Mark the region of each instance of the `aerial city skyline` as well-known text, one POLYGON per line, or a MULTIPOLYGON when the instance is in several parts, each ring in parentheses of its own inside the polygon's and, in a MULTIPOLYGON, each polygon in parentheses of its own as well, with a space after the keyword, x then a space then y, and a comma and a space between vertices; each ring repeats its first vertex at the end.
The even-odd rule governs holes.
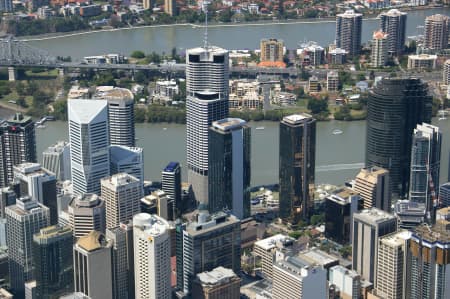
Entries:
MULTIPOLYGON (((129 58, 112 55, 91 57, 69 66, 70 60, 61 56, 56 69, 50 64, 9 64, 0 85, 13 90, 15 98, 0 99, 0 108, 9 116, 0 120, 0 298, 159 299, 268 298, 279 299, 396 298, 450 298, 450 215, 450 164, 449 132, 450 62, 448 58, 450 18, 439 14, 424 18, 424 35, 411 42, 406 36, 408 14, 396 8, 379 12, 379 25, 370 43, 362 43, 363 12, 344 6, 336 13, 335 43, 325 48, 314 42, 302 43, 294 52, 286 48, 283 40, 275 37, 262 38, 258 50, 238 53, 210 44, 206 25, 203 45, 185 50, 185 65, 174 49, 170 61, 153 62, 149 56, 136 50, 129 58), (159 122, 168 120, 182 123, 183 156, 175 161, 169 144, 164 142, 165 152, 152 151, 162 140, 137 122, 159 122), (265 167, 276 180, 264 185, 252 184, 252 178, 260 170, 253 164, 268 162, 260 154, 269 147, 278 167, 265 167), (66 126, 64 138, 46 145, 38 162, 38 138, 54 140, 56 136, 42 136, 53 126, 66 126), (317 180, 322 168, 340 164, 343 169, 336 169, 339 185, 317 180), (338 125, 347 120, 366 130, 358 139, 362 146, 346 138, 352 134, 338 125), (337 158, 341 152, 357 149, 364 162, 347 164, 337 158), (148 157, 163 162, 156 178, 146 173, 148 157), (271 139, 264 125, 270 121, 277 127, 277 139, 271 139), (265 137, 265 144, 256 147, 253 138, 265 137), (328 160, 319 163, 319 153, 326 151, 328 160), (53 85, 60 89, 52 95, 49 91, 53 85), (327 148, 320 146, 323 139, 329 140, 327 148), (341 170, 353 171, 351 176, 344 175, 341 170), (184 75, 169 67, 184 69, 184 75), (326 122, 332 130, 323 133, 326 122)), ((176 17, 178 1, 166 0, 163 14, 176 17)), ((11 2, 3 1, 0 11, 13 11, 11 2)), ((278 3, 278 15, 283 15, 290 4, 278 3)), ((154 12, 158 5, 144 1, 142 5, 154 12)), ((94 9, 81 4, 83 14, 94 9)), ((5 41, 19 46, 10 35, 5 41)), ((207 2, 202 9, 208 16, 207 2)))

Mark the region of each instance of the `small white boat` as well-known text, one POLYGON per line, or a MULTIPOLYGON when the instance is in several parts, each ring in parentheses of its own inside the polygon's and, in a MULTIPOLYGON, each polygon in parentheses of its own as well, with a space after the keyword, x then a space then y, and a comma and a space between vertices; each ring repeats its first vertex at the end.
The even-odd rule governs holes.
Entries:
POLYGON ((257 127, 254 129, 259 130, 263 130, 266 128, 264 127, 257 127))
POLYGON ((164 126, 163 130, 167 130, 166 126, 165 128, 164 126))
POLYGON ((333 135, 339 135, 343 133, 343 131, 338 129, 334 129, 332 132, 333 135))
POLYGON ((46 126, 42 124, 40 124, 36 126, 36 128, 41 129, 47 128, 46 127, 46 126))

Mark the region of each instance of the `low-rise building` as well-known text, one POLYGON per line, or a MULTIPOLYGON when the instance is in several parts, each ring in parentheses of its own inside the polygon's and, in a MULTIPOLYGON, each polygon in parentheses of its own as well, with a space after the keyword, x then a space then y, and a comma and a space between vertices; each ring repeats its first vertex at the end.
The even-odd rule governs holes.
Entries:
POLYGON ((339 91, 339 86, 340 82, 339 81, 339 77, 338 73, 334 71, 331 71, 327 73, 327 90, 330 92, 334 92, 339 91))
POLYGON ((410 69, 435 69, 436 67, 437 55, 424 54, 421 54, 417 55, 409 55, 408 58, 408 63, 407 68, 410 69))
POLYGON ((335 290, 340 292, 340 298, 359 299, 361 298, 361 280, 360 276, 356 271, 348 269, 340 265, 336 265, 330 269, 329 274, 329 282, 330 286, 335 286, 335 290))
POLYGON ((290 247, 294 244, 295 239, 281 234, 278 234, 271 237, 255 242, 254 247, 254 255, 261 258, 262 270, 263 275, 268 278, 272 278, 273 270, 273 264, 275 260, 276 252, 278 250, 286 249, 290 247))

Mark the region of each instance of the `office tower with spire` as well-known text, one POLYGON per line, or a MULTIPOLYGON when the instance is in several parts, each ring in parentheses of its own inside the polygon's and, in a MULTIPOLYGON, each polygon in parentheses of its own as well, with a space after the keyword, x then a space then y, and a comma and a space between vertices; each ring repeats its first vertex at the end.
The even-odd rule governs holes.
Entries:
POLYGON ((226 118, 221 120, 213 122, 209 132, 208 182, 209 184, 208 193, 209 202, 208 209, 211 214, 219 211, 230 210, 233 215, 240 219, 243 219, 250 216, 250 193, 251 163, 250 159, 251 155, 251 145, 250 141, 251 135, 251 130, 245 121, 235 118, 226 118))
POLYGON ((112 242, 112 249, 113 293, 113 299, 135 299, 134 284, 134 255, 133 232, 133 228, 132 221, 128 221, 127 223, 121 223, 118 227, 106 230, 106 238, 112 242))
POLYGON ((134 177, 125 173, 120 173, 101 180, 101 199, 105 202, 106 212, 106 228, 112 229, 127 221, 132 220, 133 216, 140 212, 140 200, 143 195, 141 182, 134 177))
POLYGON ((104 232, 106 224, 105 215, 105 206, 104 201, 100 199, 100 197, 95 194, 89 193, 85 193, 87 194, 75 196, 68 205, 69 223, 75 238, 87 235, 91 231, 96 230, 94 231, 104 232))
POLYGON ((8 257, 10 284, 13 293, 19 298, 24 297, 25 287, 25 282, 33 280, 33 253, 32 248, 33 238, 33 234, 38 233, 40 229, 50 225, 50 213, 48 208, 27 196, 16 200, 16 204, 5 208, 6 219, 7 223, 6 230, 6 237, 8 248, 8 257))
POLYGON ((377 276, 376 274, 374 293, 380 298, 405 298, 405 288, 407 272, 407 251, 409 239, 411 238, 411 232, 406 230, 403 230, 383 236, 379 240, 376 265, 377 265, 377 276))
POLYGON ((112 275, 112 243, 106 239, 104 235, 96 231, 91 231, 90 233, 78 239, 73 248, 74 287, 75 292, 79 292, 91 299, 111 299, 113 294, 112 275))
POLYGON ((71 179, 70 158, 70 143, 63 141, 58 141, 57 143, 47 148, 43 153, 43 161, 42 166, 52 172, 56 175, 57 180, 62 181, 69 180, 71 179))
POLYGON ((37 162, 36 149, 35 126, 30 116, 25 116, 20 113, 16 113, 15 115, 6 121, 0 124, 0 187, 6 187, 13 179, 13 167, 18 164, 26 162, 37 162))
POLYGON ((130 147, 118 145, 110 145, 110 151, 111 175, 119 173, 126 173, 133 176, 138 179, 143 186, 144 180, 144 165, 143 148, 137 147, 130 147))
POLYGON ((336 15, 336 47, 346 50, 349 56, 355 56, 359 55, 361 48, 362 21, 362 14, 354 12, 353 10, 348 10, 343 13, 336 15))
POLYGON ((373 283, 377 274, 376 262, 377 260, 377 254, 379 245, 378 238, 390 233, 395 232, 397 227, 397 219, 392 215, 376 208, 372 208, 363 210, 353 215, 353 226, 352 249, 352 269, 361 274, 361 277, 373 283))
POLYGON ((110 172, 108 114, 108 104, 106 100, 83 100, 73 99, 68 102, 69 136, 71 147, 71 169, 74 194, 93 193, 99 194, 100 190, 100 179, 109 176, 110 172))
POLYGON ((441 146, 442 142, 442 134, 438 127, 425 123, 418 124, 413 133, 411 155, 411 169, 409 191, 409 201, 425 204, 427 218, 430 223, 434 223, 434 208, 438 203, 438 194, 441 146))
POLYGON ((381 31, 374 31, 373 36, 371 48, 371 66, 375 68, 382 67, 383 67, 387 64, 388 58, 388 35, 385 33, 381 31))
POLYGON ((17 185, 17 191, 21 197, 28 195, 33 199, 44 205, 50 209, 50 222, 52 225, 57 224, 58 220, 57 201, 56 178, 54 174, 43 168, 37 163, 22 163, 13 167, 14 173, 14 178, 13 182, 17 185))
POLYGON ((280 123, 279 134, 279 183, 280 187, 279 198, 279 214, 281 219, 288 222, 295 223, 301 219, 306 220, 310 217, 313 206, 315 167, 316 127, 316 120, 311 116, 307 114, 297 114, 284 117, 280 123))
POLYGON ((432 98, 428 94, 427 84, 416 78, 403 79, 391 78, 383 78, 369 93, 367 113, 366 156, 366 167, 371 167, 376 166, 384 168, 389 171, 389 177, 390 189, 392 193, 401 198, 407 195, 408 189, 410 168, 412 139, 413 131, 417 124, 431 121, 432 103, 432 98))
POLYGON ((397 56, 403 53, 405 46, 406 31, 407 13, 400 11, 396 9, 392 9, 386 12, 383 12, 379 15, 380 19, 380 29, 387 34, 388 52, 390 55, 397 56))
POLYGON ((234 216, 219 212, 213 215, 201 211, 198 215, 197 221, 188 223, 187 225, 178 225, 176 230, 177 248, 177 287, 183 294, 187 295, 191 292, 193 280, 197 274, 206 271, 210 271, 219 266, 231 269, 237 274, 240 270, 240 247, 241 241, 240 220, 234 216))
POLYGON ((169 196, 174 200, 175 206, 176 216, 182 215, 183 209, 182 196, 181 181, 181 165, 177 162, 171 162, 162 170, 162 181, 161 179, 162 186, 162 190, 169 196))
POLYGON ((172 298, 171 289, 170 241, 168 222, 159 216, 141 213, 133 216, 133 230, 134 248, 135 270, 135 292, 136 298, 161 299, 168 299, 172 298))
POLYGON ((186 123, 187 135, 186 139, 187 153, 188 181, 191 185, 194 198, 204 207, 208 207, 208 164, 209 128, 213 122, 228 117, 228 103, 227 98, 221 97, 219 93, 210 91, 200 91, 187 96, 187 116, 186 123))
POLYGON ((426 17, 425 21, 424 36, 424 48, 432 50, 439 50, 446 49, 448 45, 449 31, 450 19, 448 16, 440 14, 437 14, 426 17))
POLYGON ((60 295, 73 291, 73 234, 69 226, 64 227, 56 225, 44 228, 33 236, 33 254, 34 276, 36 283, 37 298, 50 299, 59 294, 60 295))

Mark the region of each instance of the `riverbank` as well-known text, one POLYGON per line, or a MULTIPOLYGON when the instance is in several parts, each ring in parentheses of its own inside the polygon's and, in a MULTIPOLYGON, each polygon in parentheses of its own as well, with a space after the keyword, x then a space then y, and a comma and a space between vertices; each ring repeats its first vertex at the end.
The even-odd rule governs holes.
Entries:
MULTIPOLYGON (((53 33, 44 34, 40 35, 26 36, 19 37, 20 40, 26 42, 51 40, 70 37, 80 36, 105 32, 115 32, 135 30, 150 29, 148 28, 186 27, 198 29, 205 29, 205 23, 172 23, 170 24, 141 25, 128 27, 90 30, 85 30, 69 32, 53 33)), ((317 18, 311 19, 303 18, 288 20, 279 20, 245 21, 237 23, 228 23, 208 22, 208 28, 246 27, 269 26, 299 24, 318 24, 335 23, 335 17, 328 17, 326 18, 317 18)), ((408 11, 420 11, 440 8, 435 6, 421 6, 417 7, 404 7, 398 9, 408 11)), ((385 10, 380 10, 373 14, 366 14, 362 21, 371 21, 376 20, 378 15, 385 10)))

